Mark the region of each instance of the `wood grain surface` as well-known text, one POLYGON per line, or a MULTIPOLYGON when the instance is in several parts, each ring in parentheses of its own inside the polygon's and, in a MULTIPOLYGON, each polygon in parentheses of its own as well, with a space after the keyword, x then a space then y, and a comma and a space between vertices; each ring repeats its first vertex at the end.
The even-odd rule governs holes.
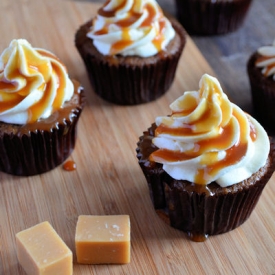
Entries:
POLYGON ((35 47, 40 47, 52 51, 66 64, 71 77, 79 80, 85 88, 88 101, 78 124, 78 138, 75 150, 69 159, 75 161, 78 169, 70 172, 63 170, 61 166, 47 173, 31 177, 17 177, 0 173, 0 275, 25 275, 17 260, 15 246, 15 233, 44 221, 48 220, 74 253, 74 274, 107 274, 131 274, 135 275, 146 274, 239 274, 245 275, 255 274, 268 275, 275 274, 275 207, 274 203, 275 187, 275 180, 274 176, 267 185, 255 210, 248 221, 240 227, 231 232, 210 238, 204 243, 191 242, 183 232, 171 228, 160 219, 154 211, 149 196, 147 185, 136 159, 135 150, 138 137, 147 129, 157 116, 170 113, 168 105, 186 90, 198 90, 198 81, 203 73, 215 74, 189 37, 180 62, 174 84, 165 96, 151 103, 132 107, 115 106, 100 99, 92 91, 83 63, 74 46, 74 35, 78 27, 94 15, 99 5, 86 1, 57 0, 0 0, 0 21, 1 31, 0 52, 4 50, 13 38, 25 38, 35 47), (78 265, 75 261, 74 235, 77 217, 82 214, 129 214, 131 222, 131 263, 124 265, 78 265))

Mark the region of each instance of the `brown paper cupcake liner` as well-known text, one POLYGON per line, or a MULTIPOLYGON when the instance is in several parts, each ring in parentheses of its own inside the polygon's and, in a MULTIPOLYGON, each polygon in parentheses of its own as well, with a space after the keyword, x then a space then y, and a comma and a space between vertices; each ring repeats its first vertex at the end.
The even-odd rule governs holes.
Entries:
POLYGON ((265 166, 249 178, 241 182, 228 187, 223 188, 214 182, 206 186, 202 186, 186 181, 174 180, 162 169, 162 165, 157 163, 150 163, 147 158, 156 148, 151 141, 154 133, 155 125, 153 124, 139 139, 137 150, 137 157, 148 184, 151 199, 158 215, 175 228, 187 232, 191 239, 195 241, 204 241, 208 235, 215 235, 227 232, 236 228, 246 221, 250 216, 257 203, 266 184, 272 175, 275 168, 275 148, 272 141, 271 148, 268 160, 265 166))
POLYGON ((275 102, 275 81, 270 77, 266 77, 262 74, 261 69, 255 66, 255 62, 259 54, 253 53, 249 59, 247 65, 247 70, 251 87, 252 101, 255 114, 255 118, 265 127, 268 132, 273 133, 275 132, 275 114, 274 110, 275 102))
POLYGON ((85 101, 83 89, 79 86, 73 97, 61 110, 54 113, 48 118, 29 125, 27 124, 22 126, 0 123, 0 171, 19 176, 29 176, 44 173, 56 167, 65 161, 73 151, 75 145, 77 133, 76 127, 85 101))
POLYGON ((137 145, 138 146, 136 150, 139 163, 140 166, 148 183, 150 195, 152 201, 155 209, 166 209, 166 204, 164 187, 164 183, 168 181, 170 177, 162 168, 162 165, 158 163, 152 163, 148 160, 149 156, 156 148, 152 143, 152 139, 154 136, 154 131, 156 127, 154 123, 153 126, 146 131, 145 131, 143 136, 141 136, 137 145))
POLYGON ((248 10, 250 6, 252 0, 234 0, 230 1, 226 0, 222 1, 198 0, 175 0, 177 9, 176 9, 178 18, 188 33, 193 34, 204 35, 208 35, 223 34, 235 31, 241 26, 246 16, 248 10))
POLYGON ((215 235, 227 232, 232 230, 239 226, 247 220, 255 207, 267 181, 263 182, 260 181, 255 184, 236 193, 229 193, 216 196, 209 196, 205 193, 188 192, 188 191, 182 189, 179 182, 174 183, 173 186, 166 185, 165 190, 166 200, 171 226, 186 232, 195 240, 204 240, 209 235, 215 235))
POLYGON ((177 43, 171 43, 167 50, 160 53, 152 57, 144 58, 133 56, 126 57, 120 56, 104 56, 100 54, 94 46, 92 40, 86 36, 92 21, 90 21, 85 24, 77 31, 75 40, 76 46, 83 60, 88 73, 89 78, 95 93, 107 101, 121 105, 134 105, 152 101, 163 95, 170 87, 174 79, 177 65, 186 41, 185 32, 179 23, 175 19, 171 22, 177 33, 177 43))

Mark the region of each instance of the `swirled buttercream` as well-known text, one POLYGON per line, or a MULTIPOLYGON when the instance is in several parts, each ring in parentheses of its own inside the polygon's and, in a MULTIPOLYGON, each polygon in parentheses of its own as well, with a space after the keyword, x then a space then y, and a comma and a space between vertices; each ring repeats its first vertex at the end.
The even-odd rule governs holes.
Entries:
POLYGON ((258 51, 257 51, 260 56, 256 61, 256 66, 262 69, 262 73, 267 77, 272 76, 274 81, 275 81, 275 39, 273 43, 271 46, 264 46, 259 48, 258 51))
POLYGON ((155 136, 152 142, 159 148, 150 155, 150 161, 158 162, 163 164, 163 169, 173 178, 179 180, 186 180, 199 184, 205 185, 215 181, 221 186, 224 187, 232 185, 246 179, 261 168, 266 162, 270 148, 269 139, 263 127, 254 119, 230 101, 222 89, 217 79, 206 74, 201 77, 198 91, 187 91, 170 105, 172 112, 170 116, 156 118, 156 125, 155 136))
POLYGON ((7 123, 20 124, 32 123, 42 118, 47 118, 56 110, 62 107, 64 102, 70 100, 73 94, 74 90, 73 84, 69 78, 65 66, 53 54, 43 49, 34 48, 24 39, 12 40, 9 47, 4 50, 0 57, 0 121, 7 123))
POLYGON ((152 56, 165 49, 165 48, 175 35, 175 32, 170 22, 163 14, 161 9, 155 0, 108 0, 99 11, 93 22, 91 29, 87 34, 88 37, 92 39, 95 46, 102 55, 114 55, 119 54, 125 56, 134 56, 147 57, 152 56))

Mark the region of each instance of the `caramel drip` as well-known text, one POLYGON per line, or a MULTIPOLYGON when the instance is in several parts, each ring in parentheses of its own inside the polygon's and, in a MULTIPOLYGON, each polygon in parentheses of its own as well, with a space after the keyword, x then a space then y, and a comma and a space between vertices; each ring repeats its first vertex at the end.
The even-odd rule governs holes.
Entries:
POLYGON ((118 41, 112 45, 111 50, 111 55, 113 55, 119 52, 132 44, 134 42, 131 39, 130 32, 129 34, 129 29, 124 29, 122 33, 122 40, 118 41))
POLYGON ((50 101, 51 97, 51 93, 53 92, 52 82, 50 80, 50 82, 46 84, 46 88, 43 93, 43 97, 35 104, 30 107, 28 111, 29 119, 29 121, 37 121, 41 115, 42 115, 50 101))
MULTIPOLYGON (((209 164, 207 159, 206 165, 207 164, 205 168, 199 170, 195 180, 196 183, 201 184, 205 184, 206 180, 205 175, 209 175, 213 176, 217 174, 221 170, 226 167, 233 165, 239 162, 245 155, 247 151, 248 147, 247 140, 248 132, 251 128, 247 126, 247 118, 236 112, 233 111, 233 115, 237 119, 241 129, 240 134, 239 141, 228 149, 224 151, 226 151, 226 155, 224 159, 218 160, 217 152, 210 153, 209 158, 216 159, 212 164, 209 164)), ((232 132, 234 128, 232 127, 227 133, 225 132, 218 137, 215 143, 215 137, 213 144, 217 146, 217 149, 227 148, 225 141, 229 142, 234 133, 232 132), (226 137, 229 136, 229 138, 226 137)))
MULTIPOLYGON (((156 136, 162 134, 166 134, 176 136, 196 136, 196 135, 204 133, 204 132, 195 132, 194 130, 196 125, 200 124, 204 124, 207 125, 203 128, 209 129, 209 125, 213 124, 212 121, 217 119, 218 118, 212 115, 212 111, 209 107, 209 109, 205 111, 201 117, 189 124, 182 125, 182 127, 174 128, 167 126, 163 124, 159 125, 156 130, 155 133, 156 136)), ((187 112, 174 112, 171 116, 180 117, 181 115, 185 116, 183 115, 187 112)))
POLYGON ((0 95, 2 99, 2 101, 0 101, 0 112, 3 112, 12 108, 21 102, 22 98, 19 94, 12 93, 8 94, 1 92, 0 91, 0 95))
POLYGON ((207 180, 206 179, 206 175, 215 175, 222 169, 228 166, 230 166, 236 164, 245 154, 247 150, 247 144, 237 144, 227 150, 226 151, 226 156, 223 160, 215 162, 215 163, 211 165, 207 165, 204 169, 199 169, 197 174, 195 178, 195 182, 198 184, 206 184, 207 180))
POLYGON ((139 20, 139 18, 143 15, 139 13, 132 12, 131 15, 130 15, 124 19, 120 20, 121 21, 116 22, 116 25, 122 28, 127 28, 129 27, 138 20, 139 20))
POLYGON ((234 134, 233 131, 234 129, 232 124, 230 122, 225 128, 220 130, 220 134, 211 139, 208 139, 197 142, 194 146, 194 149, 186 152, 172 151, 164 149, 160 149, 154 152, 150 157, 152 159, 165 159, 166 161, 173 162, 187 160, 200 155, 214 148, 218 150, 229 147, 234 134))
POLYGON ((95 35, 104 35, 108 33, 108 29, 105 25, 105 27, 95 32, 95 35))
MULTIPOLYGON (((207 176, 215 176, 218 172, 226 167, 233 165, 239 162, 247 152, 248 146, 247 141, 247 137, 249 134, 253 142, 257 137, 256 128, 251 124, 253 123, 247 122, 247 117, 242 115, 238 111, 233 111, 233 115, 238 121, 241 130, 239 139, 232 147, 231 143, 234 138, 234 125, 232 120, 223 128, 221 127, 218 135, 195 143, 193 149, 185 152, 166 150, 168 149, 158 149, 149 156, 150 161, 155 161, 164 160, 168 162, 186 161, 202 155, 201 162, 203 169, 199 169, 196 176, 195 181, 198 184, 205 184, 207 181, 207 176), (219 160, 218 151, 222 150, 225 150, 226 154, 225 159, 219 160)), ((192 134, 192 130, 187 128, 171 128, 161 125, 155 130, 156 136, 162 133, 178 136, 183 135, 187 136, 192 134)))
MULTIPOLYGON (((42 49, 37 49, 37 52, 41 54, 42 56, 47 57, 51 59, 55 60, 59 63, 63 65, 66 70, 66 68, 64 64, 64 63, 61 62, 59 58, 50 52, 47 51, 42 49)), ((42 69, 39 70, 42 71, 42 69)))
POLYGON ((266 66, 266 69, 264 74, 267 78, 269 74, 272 69, 275 68, 275 64, 271 64, 271 65, 266 66))
POLYGON ((106 1, 106 3, 98 10, 98 14, 103 17, 110 18, 110 17, 114 17, 118 11, 123 9, 127 3, 127 0, 125 0, 121 2, 121 4, 116 7, 116 9, 110 11, 106 11, 104 8, 110 3, 110 1, 106 1))
MULTIPOLYGON (((9 109, 13 108, 21 102, 30 92, 32 88, 33 84, 36 80, 37 76, 25 76, 18 68, 14 68, 7 76, 8 79, 2 79, 0 82, 0 93, 1 97, 0 108, 0 112, 3 112, 9 109), (26 79, 25 86, 17 91, 18 87, 17 86, 16 79, 22 79, 26 79), (10 93, 6 93, 6 90, 12 91, 10 93), (10 80, 14 79, 14 82, 10 81, 10 80)), ((27 68, 29 75, 34 74, 39 71, 45 77, 45 81, 49 81, 49 76, 47 72, 49 71, 48 62, 40 62, 35 55, 34 55, 25 48, 26 59, 28 60, 29 64, 27 68)), ((42 50, 38 50, 37 52, 44 56, 48 56, 48 57, 57 59, 53 55, 42 50)), ((43 90, 44 86, 39 87, 39 89, 43 90)))
POLYGON ((0 82, 0 91, 3 90, 11 90, 15 88, 14 84, 13 83, 7 82, 3 80, 1 81, 0 82))
POLYGON ((65 95, 66 83, 65 81, 66 77, 63 72, 61 68, 55 64, 53 62, 52 67, 53 65, 53 69, 58 76, 58 86, 53 104, 53 109, 54 111, 62 107, 63 101, 63 99, 65 95))
MULTIPOLYGON (((255 63, 256 67, 257 66, 262 62, 267 61, 271 59, 274 59, 275 57, 275 56, 261 56, 259 57, 258 57, 255 63)), ((271 70, 273 70, 275 67, 275 61, 274 63, 269 65, 265 66, 264 75, 265 77, 269 77, 268 76, 271 70)))
POLYGON ((29 133, 34 132, 36 132, 38 128, 41 131, 51 131, 57 127, 60 127, 57 125, 66 125, 67 121, 72 121, 76 118, 75 117, 74 113, 77 113, 79 108, 82 108, 83 100, 83 92, 82 88, 78 82, 77 81, 73 81, 74 87, 74 94, 70 101, 65 102, 63 107, 55 111, 51 116, 46 119, 40 119, 37 121, 23 125, 19 127, 18 126, 18 131, 17 135, 21 136, 25 135, 29 135, 29 133))
POLYGON ((186 153, 178 151, 174 151, 165 149, 159 149, 152 153, 149 158, 150 161, 154 161, 158 162, 158 160, 165 160, 168 162, 184 161, 187 160, 191 159, 192 157, 187 155, 186 153))
POLYGON ((66 84, 66 68, 56 56, 42 49, 37 49, 37 52, 42 58, 38 57, 26 48, 25 51, 25 57, 29 64, 27 68, 29 74, 25 75, 17 68, 14 69, 8 74, 6 82, 4 78, 0 83, 0 95, 2 100, 0 102, 0 112, 3 112, 12 108, 19 104, 24 98, 30 94, 38 77, 37 73, 43 75, 43 84, 39 87, 35 87, 35 89, 39 89, 43 95, 41 99, 28 109, 29 122, 33 122, 39 119, 45 110, 51 103, 54 97, 53 106, 53 111, 54 111, 62 107, 66 84), (20 89, 17 86, 16 79, 25 79, 25 86, 20 89), (57 82, 57 91, 53 84, 53 74, 55 77, 57 82), (50 58, 50 61, 44 59, 42 57, 50 58), (14 78, 14 82, 9 80, 14 78), (11 91, 8 93, 5 91, 7 90, 11 91), (52 71, 50 66, 52 66, 52 71))
POLYGON ((76 170, 77 167, 75 162, 71 160, 67 161, 63 164, 63 169, 67 171, 72 171, 76 170))
POLYGON ((183 125, 183 127, 179 128, 172 128, 167 126, 163 124, 162 124, 158 126, 155 132, 156 137, 157 136, 161 134, 167 134, 175 136, 194 136, 193 130, 192 129, 190 125, 183 125))
MULTIPOLYGON (((143 13, 135 11, 137 10, 141 10, 141 1, 136 1, 133 5, 128 13, 126 17, 113 23, 122 29, 122 34, 121 41, 118 41, 112 45, 110 52, 111 55, 114 55, 133 44, 134 41, 131 38, 130 33, 130 29, 131 25, 139 20, 143 13)), ((140 27, 143 28, 151 28, 153 20, 156 18, 158 11, 162 15, 159 22, 160 26, 159 32, 156 37, 152 42, 159 51, 161 50, 161 46, 164 39, 164 37, 162 33, 165 27, 165 21, 161 10, 156 11, 154 7, 148 2, 143 8, 148 11, 148 15, 142 23, 140 27)), ((103 9, 109 2, 109 1, 101 8, 99 9, 98 14, 101 16, 108 18, 115 17, 116 13, 125 7, 127 0, 125 0, 112 11, 107 11, 103 9)), ((96 31, 94 35, 104 35, 108 33, 109 23, 101 29, 96 31)), ((145 35, 150 31, 148 30, 145 35)))
POLYGON ((272 58, 275 58, 275 56, 267 56, 269 57, 265 56, 261 56, 259 57, 258 57, 256 61, 256 65, 257 65, 262 62, 266 61, 272 58))
POLYGON ((145 9, 148 11, 148 15, 146 19, 145 19, 141 25, 141 27, 148 27, 152 25, 152 22, 154 18, 155 18, 157 14, 153 6, 148 3, 148 4, 145 5, 145 9))
POLYGON ((208 234, 200 233, 191 232, 187 232, 188 234, 188 236, 192 241, 197 242, 202 242, 206 241, 207 237, 208 239, 208 234))
POLYGON ((45 89, 43 95, 43 96, 40 101, 39 101, 35 104, 29 109, 29 113, 30 121, 35 121, 39 119, 39 118, 50 103, 52 96, 54 96, 54 100, 52 106, 54 111, 62 107, 63 100, 66 86, 65 81, 65 77, 64 73, 60 67, 60 64, 59 66, 52 62, 53 73, 57 75, 58 84, 57 82, 57 91, 53 85, 52 81, 50 81, 45 85, 45 89))
POLYGON ((163 19, 159 21, 160 28, 159 33, 153 41, 154 46, 156 47, 158 51, 161 51, 162 47, 161 48, 162 43, 164 40, 163 32, 165 27, 165 23, 164 19, 163 19))

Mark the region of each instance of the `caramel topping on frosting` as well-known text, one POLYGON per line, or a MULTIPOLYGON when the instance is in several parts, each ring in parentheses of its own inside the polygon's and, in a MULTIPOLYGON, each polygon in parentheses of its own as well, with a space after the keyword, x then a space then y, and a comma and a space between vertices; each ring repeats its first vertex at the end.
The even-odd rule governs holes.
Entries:
POLYGON ((256 61, 256 66, 262 69, 262 71, 263 75, 267 77, 272 76, 274 81, 275 81, 275 39, 272 46, 265 46, 258 49, 258 52, 260 56, 256 61))
POLYGON ((174 36, 175 32, 167 18, 163 14, 161 9, 155 0, 108 0, 99 11, 87 36, 91 38, 99 52, 105 55, 114 55, 118 54, 125 55, 135 55, 145 57, 154 55, 162 50, 164 50, 166 46, 174 36))
POLYGON ((269 140, 267 134, 258 122, 230 101, 224 93, 217 79, 205 74, 201 78, 199 91, 186 92, 174 102, 170 106, 172 114, 166 117, 159 117, 155 120, 157 126, 153 143, 159 148, 149 156, 151 161, 158 162, 163 164, 163 169, 172 177, 176 179, 187 180, 195 183, 204 185, 215 181, 222 186, 228 186, 243 180, 250 176, 265 164, 269 150, 269 140))
POLYGON ((70 100, 74 92, 74 87, 68 76, 65 66, 51 53, 43 49, 33 48, 26 40, 20 39, 11 42, 8 48, 4 50, 0 57, 0 121, 15 124, 21 124, 32 123, 42 118, 47 118, 55 111, 62 108, 64 102, 70 100))

